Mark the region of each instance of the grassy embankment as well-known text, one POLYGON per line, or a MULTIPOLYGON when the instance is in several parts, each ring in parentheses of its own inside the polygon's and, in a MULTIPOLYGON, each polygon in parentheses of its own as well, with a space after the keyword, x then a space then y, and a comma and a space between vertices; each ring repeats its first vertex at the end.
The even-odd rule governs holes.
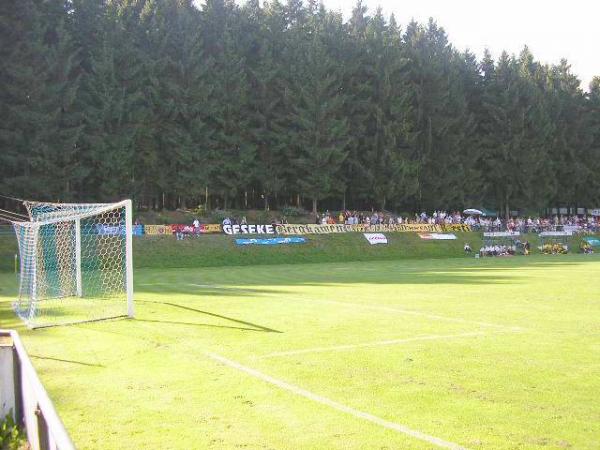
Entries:
MULTIPOLYGON (((427 241, 420 239, 416 233, 386 233, 389 245, 370 245, 361 233, 314 235, 305 236, 308 241, 304 244, 268 246, 236 246, 234 237, 225 235, 208 235, 176 241, 173 236, 147 236, 134 239, 134 264, 136 268, 214 267, 277 264, 365 261, 464 257, 463 246, 467 241, 475 251, 482 245, 482 233, 455 233, 459 239, 452 241, 427 241)), ((6 272, 14 270, 14 256, 17 251, 16 243, 13 237, 0 237, 0 271, 6 272)), ((532 253, 538 253, 539 238, 532 234, 522 237, 532 244, 532 253)), ((581 237, 574 237, 569 241, 573 252, 578 252, 581 237)))

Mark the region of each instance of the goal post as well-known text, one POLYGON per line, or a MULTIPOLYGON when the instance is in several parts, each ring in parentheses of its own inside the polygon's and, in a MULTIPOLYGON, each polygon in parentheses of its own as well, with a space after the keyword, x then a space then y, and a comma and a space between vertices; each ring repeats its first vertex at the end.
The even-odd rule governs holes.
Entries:
POLYGON ((123 316, 133 317, 132 212, 131 200, 108 204, 76 204, 25 202, 30 221, 13 222, 20 254, 20 280, 19 295, 14 304, 15 312, 32 328, 100 320, 123 316))

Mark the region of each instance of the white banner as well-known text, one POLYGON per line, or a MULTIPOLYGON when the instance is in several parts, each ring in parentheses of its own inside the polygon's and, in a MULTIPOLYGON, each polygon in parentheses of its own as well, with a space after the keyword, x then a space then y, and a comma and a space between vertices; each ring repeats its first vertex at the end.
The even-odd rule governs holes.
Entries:
POLYGON ((275 232, 273 225, 260 225, 250 224, 248 225, 223 225, 222 228, 224 233, 229 235, 246 234, 274 234, 275 232))
POLYGON ((574 232, 570 231, 546 231, 548 232, 543 232, 539 233, 540 238, 541 237, 566 236, 572 236, 574 232))
POLYGON ((380 233, 363 233, 365 238, 366 238, 371 245, 380 244, 387 244, 388 242, 387 238, 384 234, 380 233))
POLYGON ((520 236, 520 232, 484 232, 483 235, 485 237, 505 237, 520 236))
POLYGON ((457 239, 456 235, 449 233, 430 233, 426 234, 419 234, 419 238, 426 240, 455 240, 457 239))

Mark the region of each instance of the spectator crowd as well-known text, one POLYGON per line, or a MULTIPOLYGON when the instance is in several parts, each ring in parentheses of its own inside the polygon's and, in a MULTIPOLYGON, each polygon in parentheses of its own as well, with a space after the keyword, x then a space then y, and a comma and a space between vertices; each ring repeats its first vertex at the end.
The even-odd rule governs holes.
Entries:
POLYGON ((355 211, 344 210, 338 214, 327 211, 321 215, 317 214, 316 224, 363 224, 367 225, 386 224, 466 224, 475 230, 486 231, 505 231, 526 233, 531 232, 538 233, 544 231, 560 231, 564 229, 576 231, 588 231, 595 232, 600 231, 600 217, 588 215, 575 215, 571 216, 561 215, 555 215, 551 217, 512 217, 507 220, 499 217, 487 217, 476 215, 466 215, 458 211, 451 212, 441 211, 435 211, 430 214, 424 212, 410 216, 395 215, 390 213, 378 212, 367 213, 355 211))

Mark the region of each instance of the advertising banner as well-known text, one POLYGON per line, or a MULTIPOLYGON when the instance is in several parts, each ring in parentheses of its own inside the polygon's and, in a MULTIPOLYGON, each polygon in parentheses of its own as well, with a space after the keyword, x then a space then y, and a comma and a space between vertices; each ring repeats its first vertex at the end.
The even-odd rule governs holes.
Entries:
POLYGON ((442 231, 441 226, 436 224, 393 224, 389 225, 383 224, 379 224, 377 225, 354 225, 352 226, 363 227, 365 228, 362 230, 357 230, 355 231, 378 232, 437 232, 442 231))
POLYGON ((364 236, 371 245, 382 244, 386 244, 389 242, 388 241, 385 235, 381 233, 364 233, 364 236))
POLYGON ((144 225, 144 230, 146 235, 171 235, 172 233, 172 229, 170 225, 144 225))
POLYGON ((424 240, 455 240, 457 239, 456 235, 452 234, 436 233, 431 233, 425 234, 419 233, 419 237, 424 240))
POLYGON ((236 245, 269 245, 292 244, 296 244, 305 243, 306 239, 302 237, 288 237, 284 238, 280 237, 274 238, 239 238, 235 239, 236 245))
POLYGON ((200 234, 217 233, 221 233, 221 224, 200 224, 199 227, 195 227, 192 225, 176 224, 171 226, 172 232, 178 232, 190 234, 200 234))
POLYGON ((273 225, 261 225, 249 224, 247 225, 223 225, 222 228, 224 233, 229 235, 246 234, 274 234, 275 232, 273 225))
POLYGON ((572 236, 574 232, 570 231, 548 231, 539 233, 540 238, 541 237, 553 237, 568 236, 572 236))
POLYGON ((276 232, 283 235, 296 234, 325 234, 355 232, 438 232, 442 231, 441 226, 434 224, 395 224, 389 225, 383 224, 375 225, 353 224, 355 225, 333 224, 328 225, 308 224, 278 224, 276 227, 276 232))
POLYGON ((124 225, 114 225, 96 224, 96 233, 99 235, 113 236, 116 235, 124 235, 126 231, 124 225))
POLYGON ((276 232, 283 235, 298 234, 321 234, 340 233, 344 233, 348 231, 346 227, 353 227, 358 225, 352 225, 334 224, 328 225, 306 224, 276 224, 276 232))
POLYGON ((596 237, 586 237, 582 239, 593 247, 600 247, 600 238, 596 237))
POLYGON ((471 227, 467 224, 444 224, 441 229, 445 232, 469 232, 471 231, 471 227))
POLYGON ((200 224, 200 233, 204 234, 207 233, 221 233, 222 231, 222 226, 219 224, 200 224))
POLYGON ((174 225, 171 225, 171 231, 174 232, 184 233, 188 234, 192 234, 195 232, 196 228, 191 225, 176 224, 172 224, 174 225))
POLYGON ((520 232, 484 232, 483 235, 485 237, 507 237, 520 236, 520 232))

